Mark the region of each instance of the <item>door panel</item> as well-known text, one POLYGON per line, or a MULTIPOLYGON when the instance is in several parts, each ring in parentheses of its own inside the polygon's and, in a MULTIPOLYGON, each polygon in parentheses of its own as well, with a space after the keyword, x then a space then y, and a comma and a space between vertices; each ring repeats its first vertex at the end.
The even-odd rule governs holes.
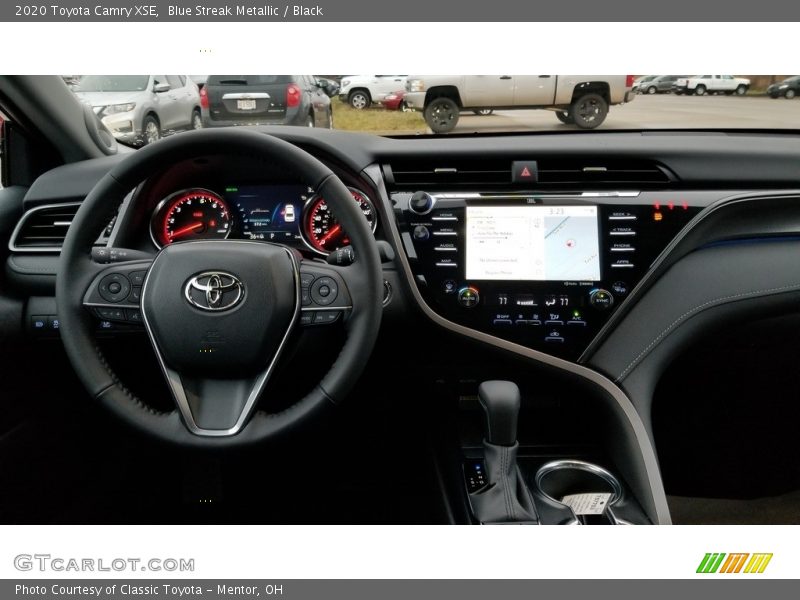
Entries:
POLYGON ((500 106, 509 106, 513 105, 514 89, 514 77, 506 75, 500 76, 494 75, 465 76, 465 98, 461 98, 465 106, 483 106, 487 107, 500 106))
POLYGON ((514 77, 515 86, 513 104, 518 106, 533 105, 549 105, 554 102, 556 82, 557 82, 557 76, 543 75, 524 75, 514 77))

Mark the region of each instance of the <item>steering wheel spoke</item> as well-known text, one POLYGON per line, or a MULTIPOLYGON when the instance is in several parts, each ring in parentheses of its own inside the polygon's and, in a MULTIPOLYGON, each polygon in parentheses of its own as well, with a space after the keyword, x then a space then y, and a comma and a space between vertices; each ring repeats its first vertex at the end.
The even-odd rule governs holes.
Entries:
POLYGON ((209 378, 194 374, 180 374, 162 362, 162 366, 167 382, 186 428, 195 435, 210 437, 222 437, 234 435, 244 427, 252 414, 258 400, 276 365, 279 354, 276 354, 265 370, 251 377, 229 378, 209 378))
POLYGON ((100 264, 92 263, 91 269, 94 274, 83 297, 83 306, 94 316, 103 322, 112 323, 125 323, 133 325, 142 325, 142 317, 140 307, 142 286, 147 272, 153 260, 136 260, 110 264, 100 264))
POLYGON ((313 326, 328 325, 346 320, 353 308, 353 300, 349 289, 352 284, 353 276, 344 268, 314 262, 303 262, 300 266, 301 298, 301 311, 300 326, 313 326), (351 279, 351 285, 347 283, 347 279, 351 279))

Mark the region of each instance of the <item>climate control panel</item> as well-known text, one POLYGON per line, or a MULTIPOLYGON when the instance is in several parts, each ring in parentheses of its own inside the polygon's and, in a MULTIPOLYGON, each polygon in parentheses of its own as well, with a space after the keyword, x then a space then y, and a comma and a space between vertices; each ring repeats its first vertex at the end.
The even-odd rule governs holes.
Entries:
POLYGON ((397 192, 392 198, 403 245, 421 295, 432 309, 448 320, 528 347, 572 360, 577 359, 638 282, 658 255, 700 209, 688 206, 656 207, 650 204, 637 204, 635 198, 570 196, 550 194, 516 194, 397 192))

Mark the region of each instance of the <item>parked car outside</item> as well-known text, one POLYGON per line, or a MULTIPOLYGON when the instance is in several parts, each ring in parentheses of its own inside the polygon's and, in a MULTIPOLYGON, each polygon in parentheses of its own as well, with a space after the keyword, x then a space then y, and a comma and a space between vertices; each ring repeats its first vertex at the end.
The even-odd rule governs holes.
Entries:
POLYGON ((323 86, 324 90, 329 97, 333 97, 338 95, 340 90, 340 83, 333 79, 321 77, 315 77, 323 86))
POLYGON ((659 75, 639 86, 639 93, 651 95, 661 93, 671 93, 676 81, 680 78, 685 78, 685 75, 659 75))
POLYGON ((90 105, 103 123, 119 141, 135 146, 140 146, 151 143, 176 130, 197 129, 202 127, 199 91, 197 85, 185 75, 85 75, 72 89, 81 101, 90 105))
POLYGON ((771 84, 767 89, 767 93, 771 98, 776 99, 780 97, 791 99, 800 94, 800 76, 794 76, 777 83, 771 84))
POLYGON ((738 78, 731 75, 698 75, 692 77, 678 78, 675 83, 673 90, 678 95, 685 93, 690 95, 692 94, 700 96, 708 94, 721 93, 728 95, 745 95, 749 89, 751 80, 743 78, 738 78))
POLYGON ((405 102, 405 90, 398 90, 385 96, 380 102, 387 110, 400 110, 405 111, 410 110, 405 102))
POLYGON ((203 126, 210 127, 245 125, 286 125, 333 128, 333 119, 331 101, 327 92, 328 86, 311 75, 210 75, 205 85, 202 106, 203 126))
POLYGON ((584 129, 594 129, 604 122, 610 106, 632 101, 636 97, 632 90, 633 76, 627 75, 468 75, 436 75, 430 76, 412 75, 407 78, 405 102, 411 107, 423 111, 425 120, 434 133, 448 133, 454 129, 462 111, 472 111, 480 115, 482 110, 548 109, 556 112, 556 117, 565 124, 572 124, 584 129))
POLYGON ((374 103, 382 101, 385 96, 405 87, 407 75, 355 75, 353 76, 345 76, 342 80, 339 95, 340 100, 358 110, 368 108, 374 103))
POLYGON ((635 79, 632 86, 632 91, 637 93, 641 93, 642 85, 650 81, 651 81, 657 77, 656 75, 651 75, 647 76, 642 76, 635 79))
POLYGON ((207 75, 189 75, 189 77, 198 87, 200 90, 204 87, 208 77, 207 75))

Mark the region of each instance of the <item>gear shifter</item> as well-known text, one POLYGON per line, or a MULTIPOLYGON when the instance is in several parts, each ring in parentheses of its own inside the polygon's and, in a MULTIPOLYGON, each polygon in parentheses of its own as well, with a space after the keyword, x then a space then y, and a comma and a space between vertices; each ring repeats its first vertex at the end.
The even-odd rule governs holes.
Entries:
POLYGON ((517 442, 517 424, 520 407, 520 391, 515 383, 507 381, 485 381, 479 387, 479 402, 486 415, 487 425, 485 440, 491 444, 502 446, 514 446, 517 442))
POLYGON ((486 415, 487 426, 484 442, 484 452, 488 482, 486 486, 470 495, 471 504, 476 518, 482 523, 510 523, 517 522, 538 523, 538 517, 530 492, 525 484, 516 462, 518 448, 517 437, 517 424, 520 405, 520 391, 515 383, 507 381, 485 381, 479 387, 479 402, 486 415))

